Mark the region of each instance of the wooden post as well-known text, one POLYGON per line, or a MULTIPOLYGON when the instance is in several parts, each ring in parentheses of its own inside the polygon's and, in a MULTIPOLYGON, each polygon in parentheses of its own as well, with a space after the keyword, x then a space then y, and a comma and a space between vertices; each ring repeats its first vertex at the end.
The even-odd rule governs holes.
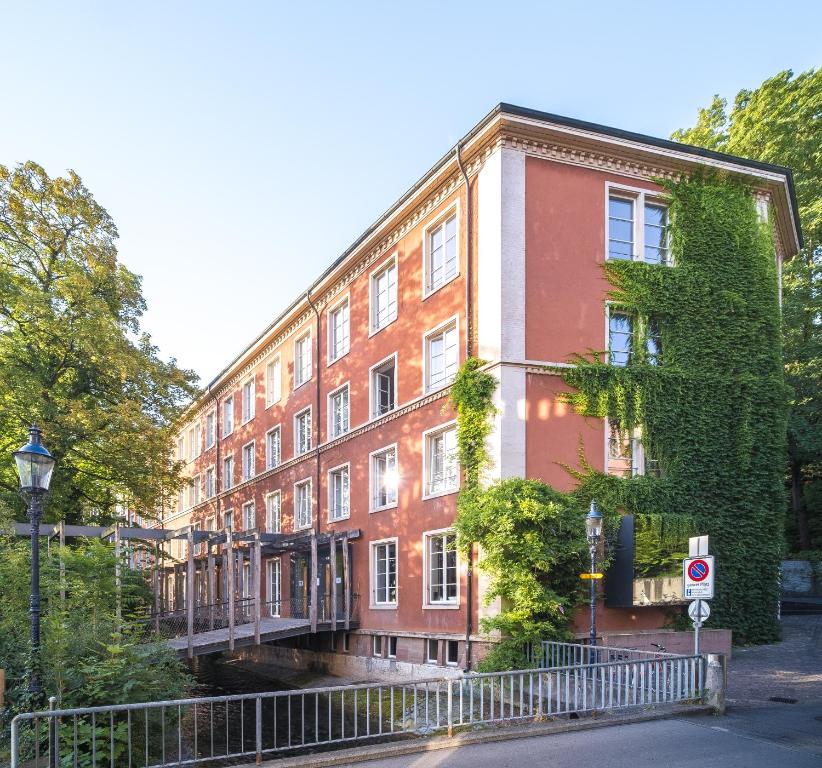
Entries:
POLYGON ((343 534, 342 539, 343 563, 343 576, 344 598, 345 605, 344 626, 347 632, 350 628, 351 598, 349 552, 348 538, 347 534, 343 534))
POLYGON ((120 632, 122 625, 122 590, 121 559, 120 529, 118 523, 115 528, 115 573, 116 595, 116 622, 117 632, 120 632))
POLYGON ((227 528, 227 535, 225 565, 227 569, 227 586, 229 637, 229 650, 234 651, 234 636, 235 622, 234 609, 235 605, 234 594, 234 567, 233 538, 231 529, 227 528))
POLYGON ((188 544, 187 561, 186 590, 187 629, 188 651, 188 658, 193 658, 193 641, 194 619, 195 597, 195 572, 194 549, 194 531, 190 526, 187 535, 188 544))
POLYGON ((254 609, 255 625, 255 644, 260 645, 261 601, 261 543, 259 534, 256 534, 253 548, 252 571, 252 575, 253 593, 255 601, 254 609))
POLYGON ((0 668, 0 708, 3 708, 5 705, 5 698, 6 680, 5 669, 0 668))
POLYGON ((63 554, 65 545, 65 522, 61 521, 59 525, 59 542, 60 548, 59 561, 60 583, 60 594, 61 604, 64 606, 66 596, 65 565, 63 554))
POLYGON ((332 632, 336 632, 337 628, 337 592, 336 588, 337 580, 336 537, 334 532, 330 533, 329 550, 331 569, 331 594, 330 598, 331 608, 331 628, 332 632))
POLYGON ((208 545, 207 568, 207 596, 209 624, 209 630, 214 630, 214 604, 216 601, 216 589, 215 557, 210 541, 208 545))
POLYGON ((310 612, 311 632, 315 634, 317 630, 318 612, 318 607, 317 572, 318 574, 317 562, 318 550, 316 533, 312 531, 310 544, 311 548, 310 552, 311 556, 310 577, 311 581, 310 588, 310 612))
POLYGON ((243 548, 238 547, 236 557, 237 579, 237 592, 241 605, 241 615, 242 623, 245 623, 247 616, 247 604, 243 596, 247 590, 245 583, 244 563, 245 555, 243 548))

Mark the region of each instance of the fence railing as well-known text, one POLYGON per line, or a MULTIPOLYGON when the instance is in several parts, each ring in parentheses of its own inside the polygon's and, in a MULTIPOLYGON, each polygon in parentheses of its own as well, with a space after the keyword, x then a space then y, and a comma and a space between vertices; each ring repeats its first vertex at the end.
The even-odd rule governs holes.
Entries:
POLYGON ((662 651, 654 651, 630 649, 599 645, 595 646, 579 643, 567 643, 556 641, 543 641, 533 644, 527 648, 527 656, 531 664, 540 667, 549 667, 579 665, 607 662, 634 661, 670 658, 679 658, 678 654, 673 654, 662 651))
POLYGON ((328 746, 407 735, 426 735, 476 725, 517 721, 591 711, 697 701, 703 697, 703 658, 699 656, 658 657, 515 671, 465 675, 392 684, 368 684, 178 700, 92 708, 53 710, 16 716, 12 722, 12 768, 58 766, 140 766, 158 768, 276 754, 305 747, 328 746))

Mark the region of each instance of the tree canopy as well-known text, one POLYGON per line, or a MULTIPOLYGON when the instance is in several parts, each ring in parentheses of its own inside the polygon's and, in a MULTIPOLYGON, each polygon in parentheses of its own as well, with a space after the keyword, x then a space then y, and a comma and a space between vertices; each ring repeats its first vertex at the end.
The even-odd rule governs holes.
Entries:
POLYGON ((786 381, 791 391, 788 427, 788 452, 792 515, 788 527, 788 544, 794 549, 822 548, 822 350, 822 68, 795 75, 789 70, 781 72, 753 90, 740 90, 730 110, 726 100, 715 94, 710 106, 700 110, 695 127, 674 132, 672 139, 704 147, 790 167, 794 174, 799 214, 805 240, 805 248, 785 265, 783 280, 783 344, 786 381))
POLYGON ((28 425, 35 421, 44 430, 44 442, 58 460, 46 517, 74 522, 109 522, 119 502, 151 510, 174 488, 178 470, 170 456, 170 429, 195 391, 196 376, 178 368, 174 360, 164 361, 139 323, 145 308, 140 279, 118 260, 116 225, 74 171, 63 177, 51 178, 41 166, 29 161, 12 169, 0 166, 0 444, 0 500, 0 510, 19 514, 23 508, 17 496, 17 477, 9 454, 25 441, 28 425))

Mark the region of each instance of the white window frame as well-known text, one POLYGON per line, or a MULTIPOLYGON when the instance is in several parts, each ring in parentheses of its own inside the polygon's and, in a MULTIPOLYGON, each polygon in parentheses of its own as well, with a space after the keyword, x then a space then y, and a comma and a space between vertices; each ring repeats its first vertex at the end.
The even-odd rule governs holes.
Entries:
POLYGON ((312 478, 309 477, 295 482, 293 488, 293 521, 294 531, 305 530, 311 528, 313 521, 313 497, 312 478), (307 522, 300 522, 299 517, 299 489, 307 486, 308 492, 308 518, 307 522))
POLYGON ((279 617, 282 604, 282 573, 281 558, 279 556, 268 559, 266 566, 266 593, 271 617, 279 617), (276 581, 276 591, 271 588, 276 581), (278 574, 276 580, 273 577, 274 573, 278 574))
MULTIPOLYGON (((645 263, 645 205, 653 205, 664 207, 669 213, 670 205, 670 198, 662 193, 637 187, 610 182, 605 182, 605 244, 604 257, 605 261, 636 261, 645 263), (609 254, 610 248, 610 210, 609 201, 611 197, 632 201, 634 206, 633 237, 634 252, 631 259, 612 259, 609 254)), ((670 232, 667 232, 666 257, 658 266, 673 266, 671 247, 670 232)))
POLYGON ((327 312, 328 321, 327 322, 327 366, 330 366, 347 355, 350 351, 351 339, 351 329, 350 314, 351 310, 350 295, 347 293, 330 306, 327 312), (347 306, 348 313, 346 321, 347 329, 347 339, 343 349, 338 355, 334 355, 335 350, 334 337, 334 325, 333 318, 336 313, 347 306))
POLYGON ((453 487, 444 488, 434 492, 430 492, 431 482, 431 462, 430 441, 441 434, 452 430, 456 431, 457 425, 456 419, 423 431, 422 436, 422 467, 423 487, 422 499, 426 500, 457 493, 461 485, 461 471, 458 459, 456 457, 456 481, 453 487))
POLYGON ((382 639, 383 639, 381 635, 372 635, 372 656, 380 658, 383 658, 383 648, 382 639))
POLYGON ((369 337, 373 336, 386 328, 396 321, 398 316, 400 291, 399 293, 399 274, 397 252, 395 252, 369 273, 369 337), (377 325, 377 314, 375 282, 384 272, 393 267, 396 271, 396 307, 394 315, 381 325, 377 325))
POLYGON ((223 513, 223 526, 225 530, 228 526, 226 523, 226 518, 230 515, 231 521, 231 528, 233 532, 235 529, 234 525, 234 521, 233 508, 229 507, 230 508, 225 509, 223 513))
POLYGON ((327 399, 328 433, 328 439, 331 440, 342 436, 350 432, 351 426, 351 405, 350 382, 347 382, 328 393, 327 399), (341 432, 334 432, 334 421, 333 398, 345 391, 347 394, 347 417, 345 427, 341 432))
MULTIPOLYGON (((635 427, 631 432, 629 439, 630 449, 630 477, 643 476, 647 474, 647 459, 642 439, 642 432, 641 427, 635 427)), ((605 474, 619 477, 623 477, 623 475, 611 471, 610 441, 611 431, 610 419, 604 418, 605 434, 604 459, 605 474)), ((651 475, 653 476, 658 473, 652 471, 651 475)))
POLYGON ((382 417, 397 410, 399 406, 398 391, 398 352, 393 352, 369 368, 369 420, 377 419, 382 417), (394 367, 394 407, 382 414, 377 414, 377 395, 378 393, 375 379, 377 374, 377 370, 383 366, 393 359, 394 367))
POLYGON ((256 528, 256 507, 255 502, 252 500, 242 504, 241 513, 242 514, 243 530, 250 530, 256 528), (252 516, 251 518, 252 526, 248 526, 248 514, 250 508, 252 516))
POLYGON ((234 430, 234 394, 225 399, 221 405, 223 412, 223 425, 222 438, 225 438, 232 434, 234 430), (231 414, 230 425, 230 429, 227 429, 229 424, 225 417, 227 411, 231 414))
POLYGON ((312 334, 309 328, 305 333, 294 339, 293 346, 293 390, 295 391, 310 381, 313 376, 313 357, 312 334), (302 345, 305 341, 309 361, 308 366, 308 373, 305 379, 298 378, 298 371, 303 376, 303 367, 301 364, 301 359, 298 354, 298 345, 302 345))
POLYGON ((177 437, 177 459, 181 461, 186 461, 186 436, 187 435, 183 434, 177 437))
POLYGON ((398 637, 395 635, 390 635, 386 637, 387 643, 386 654, 387 659, 397 659, 398 637), (393 654, 392 651, 392 644, 393 646, 393 654))
POLYGON ((282 463, 282 433, 281 424, 277 424, 266 432, 265 439, 266 463, 266 470, 274 469, 282 463), (277 463, 272 461, 271 448, 271 435, 275 433, 278 433, 279 449, 279 455, 277 463))
POLYGON ((206 426, 205 431, 206 435, 205 438, 206 442, 205 449, 207 450, 213 448, 216 443, 217 413, 216 409, 213 409, 206 414, 205 421, 206 426), (212 420, 212 429, 209 431, 208 425, 210 417, 212 420))
POLYGON ((422 262, 423 290, 422 297, 423 301, 434 294, 459 277, 461 272, 461 246, 460 227, 461 223, 460 208, 460 201, 457 199, 423 228, 422 237, 422 262), (454 275, 446 279, 436 287, 431 287, 430 260, 431 252, 430 241, 432 233, 446 223, 453 215, 455 219, 456 231, 456 271, 454 275))
POLYGON ((234 481, 234 457, 233 452, 223 457, 222 462, 221 485, 222 491, 232 490, 235 486, 234 481), (231 471, 228 484, 226 484, 226 462, 230 461, 231 467, 231 471))
POLYGON ((198 474, 193 476, 192 481, 192 502, 191 506, 196 507, 201 501, 200 495, 201 493, 201 476, 198 474))
POLYGON ((369 509, 370 513, 380 512, 398 507, 399 493, 399 482, 400 474, 398 448, 398 443, 394 443, 382 447, 373 451, 369 454, 368 475, 369 483, 369 509), (374 467, 376 457, 388 452, 394 450, 394 455, 395 465, 394 470, 397 477, 397 484, 394 501, 381 506, 375 505, 376 495, 376 475, 374 467))
POLYGON ((351 471, 350 462, 347 462, 331 468, 327 472, 327 488, 328 498, 327 502, 328 516, 328 523, 332 523, 342 521, 350 518, 350 502, 351 480, 351 471), (332 516, 334 505, 333 482, 332 475, 344 470, 348 473, 348 494, 345 514, 336 516, 332 516))
POLYGON ((369 542, 369 608, 377 610, 397 610, 399 602, 399 571, 400 555, 398 541, 398 537, 390 537, 369 542), (376 565, 375 556, 377 548, 382 545, 386 545, 394 543, 395 551, 395 598, 394 602, 377 602, 376 599, 376 565))
POLYGON ((246 482, 252 480, 256 475, 256 441, 252 440, 242 446, 241 453, 241 482, 246 482), (250 446, 251 449, 250 454, 250 465, 247 466, 246 458, 247 454, 247 450, 250 446))
POLYGON ((265 499, 265 522, 266 532, 271 533, 282 533, 282 497, 280 489, 266 494, 265 499), (272 502, 276 498, 276 521, 272 516, 272 502))
POLYGON ((426 664, 439 665, 439 648, 440 642, 438 638, 427 637, 425 640, 425 652, 426 664), (431 657, 431 647, 432 643, 435 650, 435 655, 431 657))
POLYGON ((445 334, 453 325, 456 335, 456 351, 457 355, 455 377, 461 362, 461 349, 460 338, 459 315, 455 314, 435 327, 423 333, 422 340, 422 353, 423 357, 422 374, 422 394, 429 394, 443 389, 453 384, 453 379, 434 385, 429 385, 430 365, 429 342, 433 337, 445 334))
POLYGON ((282 399, 282 358, 279 352, 267 361, 264 371, 266 394, 266 409, 277 403, 282 399), (272 384, 272 378, 269 374, 269 369, 276 364, 278 373, 276 383, 276 389, 272 384))
POLYGON ((313 436, 314 424, 313 407, 309 406, 296 413, 293 418, 294 442, 294 456, 301 456, 310 453, 314 446, 313 436), (309 416, 308 440, 309 444, 305 450, 300 450, 299 439, 299 430, 298 421, 300 417, 307 413, 309 416))
POLYGON ((241 395, 241 426, 253 420, 255 416, 256 404, 256 378, 252 375, 243 381, 240 389, 241 395))
POLYGON ((211 465, 206 468, 204 475, 204 495, 207 500, 216 496, 217 490, 216 476, 217 476, 215 465, 211 465), (209 493, 208 481, 209 473, 211 476, 211 481, 212 485, 211 489, 211 493, 209 493))
POLYGON ((425 531, 422 536, 423 556, 423 580, 422 605, 423 609, 444 610, 458 610, 461 606, 461 591, 460 587, 462 568, 461 558, 456 550, 456 597, 452 600, 430 601, 430 564, 429 539, 451 535, 456 536, 456 531, 452 528, 441 529, 425 531))

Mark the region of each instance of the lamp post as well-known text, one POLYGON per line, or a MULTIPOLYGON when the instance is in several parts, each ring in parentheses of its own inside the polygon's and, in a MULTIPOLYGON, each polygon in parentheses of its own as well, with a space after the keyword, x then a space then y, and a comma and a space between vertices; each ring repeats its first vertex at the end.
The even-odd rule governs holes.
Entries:
POLYGON ((31 588, 30 607, 31 629, 31 669, 29 689, 33 699, 38 703, 42 696, 42 686, 40 676, 40 595, 39 572, 39 532, 43 509, 43 498, 48 490, 53 469, 56 461, 41 442, 41 431, 33 424, 29 431, 29 442, 13 454, 17 467, 22 495, 28 502, 28 515, 31 526, 31 588))
POLYGON ((591 500, 589 511, 585 519, 591 564, 590 593, 590 636, 589 643, 592 647, 596 646, 596 585, 597 581, 595 577, 597 553, 602 532, 603 519, 595 500, 591 500))

